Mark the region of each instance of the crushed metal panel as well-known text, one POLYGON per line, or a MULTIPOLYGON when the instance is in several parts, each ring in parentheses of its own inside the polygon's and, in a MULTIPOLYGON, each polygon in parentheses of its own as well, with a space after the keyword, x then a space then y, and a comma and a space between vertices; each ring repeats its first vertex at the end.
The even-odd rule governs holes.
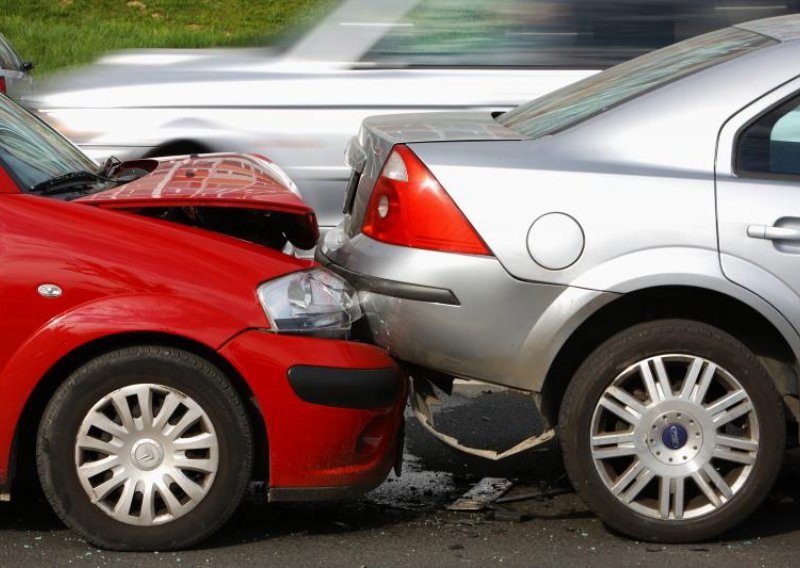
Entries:
POLYGON ((454 437, 436 430, 433 419, 432 406, 440 405, 441 403, 430 382, 425 379, 414 377, 413 388, 412 408, 417 419, 424 428, 437 438, 449 446, 459 451, 479 457, 495 461, 503 459, 522 452, 545 443, 555 437, 555 431, 552 427, 538 435, 524 440, 513 447, 502 452, 469 447, 462 444, 454 437))

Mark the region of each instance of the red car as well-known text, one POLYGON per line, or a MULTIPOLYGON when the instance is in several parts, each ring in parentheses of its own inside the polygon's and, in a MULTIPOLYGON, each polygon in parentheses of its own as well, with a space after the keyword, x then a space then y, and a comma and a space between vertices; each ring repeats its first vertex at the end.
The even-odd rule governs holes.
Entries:
POLYGON ((398 459, 407 380, 383 349, 346 339, 361 312, 355 292, 343 280, 313 263, 282 253, 288 245, 310 248, 319 234, 314 214, 299 198, 290 180, 269 160, 255 155, 219 154, 97 165, 54 131, 0 95, 0 392, 0 498, 9 499, 15 474, 26 477, 35 465, 47 498, 64 521, 98 546, 119 550, 170 549, 191 545, 215 532, 235 510, 249 481, 267 481, 270 501, 287 501, 351 497, 379 484, 398 459))

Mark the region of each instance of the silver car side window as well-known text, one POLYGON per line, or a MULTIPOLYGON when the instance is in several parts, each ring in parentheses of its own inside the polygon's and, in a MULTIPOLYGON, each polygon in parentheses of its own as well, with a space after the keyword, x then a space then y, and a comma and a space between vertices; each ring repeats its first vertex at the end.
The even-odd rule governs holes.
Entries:
POLYGON ((749 177, 767 177, 800 176, 800 96, 794 95, 761 115, 744 129, 737 139, 736 166, 737 173, 749 177))

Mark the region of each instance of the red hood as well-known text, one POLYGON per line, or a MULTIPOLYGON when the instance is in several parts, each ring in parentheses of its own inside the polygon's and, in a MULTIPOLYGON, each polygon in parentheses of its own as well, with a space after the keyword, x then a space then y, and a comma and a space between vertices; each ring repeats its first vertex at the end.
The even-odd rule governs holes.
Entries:
POLYGON ((79 201, 96 205, 113 207, 152 206, 208 206, 223 207, 228 206, 266 209, 291 213, 305 214, 312 211, 278 176, 271 161, 256 155, 246 154, 220 153, 124 163, 121 170, 157 164, 150 173, 124 185, 79 199, 79 201))
POLYGON ((150 172, 129 183, 75 200, 107 209, 137 209, 179 207, 214 207, 265 210, 293 215, 294 221, 290 241, 302 248, 311 248, 318 237, 318 228, 314 212, 289 186, 291 182, 269 159, 253 154, 218 153, 126 162, 119 167, 117 175, 123 176, 126 170, 144 169, 150 172))

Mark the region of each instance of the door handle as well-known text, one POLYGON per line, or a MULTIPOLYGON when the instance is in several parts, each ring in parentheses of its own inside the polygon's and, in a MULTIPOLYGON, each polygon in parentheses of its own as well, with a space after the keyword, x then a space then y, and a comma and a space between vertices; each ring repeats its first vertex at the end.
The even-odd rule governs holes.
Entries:
POLYGON ((800 241, 800 229, 795 228, 757 225, 751 225, 747 227, 747 236, 753 238, 770 240, 791 241, 800 241))

